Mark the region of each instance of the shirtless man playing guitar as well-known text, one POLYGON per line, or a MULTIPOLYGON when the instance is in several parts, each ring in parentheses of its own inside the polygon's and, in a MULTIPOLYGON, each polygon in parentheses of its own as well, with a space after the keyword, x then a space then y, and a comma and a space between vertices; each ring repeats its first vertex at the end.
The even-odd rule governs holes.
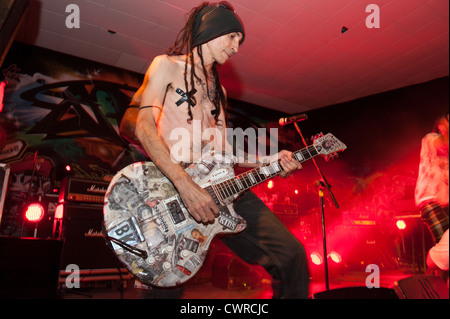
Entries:
MULTIPOLYGON (((227 150, 225 113, 226 93, 219 80, 217 67, 228 61, 238 50, 245 38, 245 32, 241 21, 228 3, 209 4, 205 3, 193 9, 185 26, 181 31, 174 46, 166 54, 155 58, 146 73, 144 81, 134 97, 132 103, 140 106, 137 118, 135 134, 145 151, 156 166, 173 184, 192 217, 200 224, 213 224, 219 215, 219 206, 210 194, 196 183, 180 163, 198 163, 205 145, 213 146, 215 150, 227 150), (179 140, 170 135, 178 128, 190 135, 190 145, 177 148, 188 152, 173 152, 174 147, 179 145, 179 140), (202 145, 194 145, 196 134, 202 134, 207 130, 218 130, 219 134, 215 134, 213 138, 202 139, 202 145)), ((237 234, 222 239, 225 244, 246 262, 263 266, 273 278, 273 298, 308 298, 308 277, 306 253, 302 245, 252 191, 245 191, 234 203, 234 210, 247 221, 247 229, 237 234)), ((283 150, 276 155, 283 170, 279 175, 287 177, 302 166, 294 157, 292 152, 283 150)), ((256 166, 269 160, 260 159, 254 163, 239 163, 256 166)))

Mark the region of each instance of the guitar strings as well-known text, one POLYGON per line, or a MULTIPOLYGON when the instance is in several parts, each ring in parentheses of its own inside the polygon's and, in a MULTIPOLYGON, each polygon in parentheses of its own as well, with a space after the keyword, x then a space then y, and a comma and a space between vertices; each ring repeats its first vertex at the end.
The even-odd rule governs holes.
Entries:
MULTIPOLYGON (((215 200, 218 205, 242 191, 244 191, 261 182, 278 174, 278 170, 275 168, 271 174, 271 166, 275 163, 280 167, 279 161, 270 163, 269 163, 234 177, 220 182, 210 184, 212 191, 210 194, 215 200), (267 168, 267 174, 261 171, 265 168, 267 168), (242 188, 238 185, 242 185, 242 188), (252 180, 253 176, 254 183, 252 180), (237 179, 239 183, 236 182, 237 179)), ((166 217, 168 214, 172 215, 177 214, 178 207, 169 207, 166 205, 159 205, 155 205, 160 213, 153 213, 152 216, 155 220, 161 217, 166 217)), ((305 151, 311 158, 312 156, 308 148, 300 150, 305 155, 305 151)), ((176 199, 180 206, 187 210, 187 209, 181 200, 176 199)), ((213 164, 207 163, 203 163, 208 165, 208 167, 213 164)), ((205 189, 208 191, 207 186, 205 189)))
MULTIPOLYGON (((256 168, 232 178, 219 182, 211 184, 212 192, 209 192, 213 197, 218 205, 242 191, 244 191, 261 182, 278 174, 277 169, 272 174, 270 168, 275 162, 280 167, 279 161, 277 161, 263 165, 263 166, 256 168), (265 168, 267 168, 267 175, 260 171, 265 168), (242 190, 236 180, 239 180, 240 184, 243 188, 242 190), (251 177, 253 177, 254 183, 251 177)), ((166 205, 157 205, 161 217, 165 217, 169 214, 173 215, 177 213, 178 208, 176 207, 171 208, 166 205)), ((304 155, 308 154, 311 158, 313 156, 307 147, 299 151, 304 155)), ((187 210, 182 201, 176 201, 187 210)), ((158 218, 158 214, 153 214, 154 218, 158 218)))

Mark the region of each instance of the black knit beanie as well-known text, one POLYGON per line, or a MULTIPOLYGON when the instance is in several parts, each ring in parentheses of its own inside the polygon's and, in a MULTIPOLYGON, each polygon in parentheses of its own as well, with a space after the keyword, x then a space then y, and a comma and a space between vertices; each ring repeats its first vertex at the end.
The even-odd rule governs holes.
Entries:
POLYGON ((241 43, 244 41, 245 34, 243 25, 236 13, 223 4, 217 4, 205 7, 199 14, 194 25, 194 31, 193 48, 216 38, 233 32, 241 32, 243 36, 241 43))

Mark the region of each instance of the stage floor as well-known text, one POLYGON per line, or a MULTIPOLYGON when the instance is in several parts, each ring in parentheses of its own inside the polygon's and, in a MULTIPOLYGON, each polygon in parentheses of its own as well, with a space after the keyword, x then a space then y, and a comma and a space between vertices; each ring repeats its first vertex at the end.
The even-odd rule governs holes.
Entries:
MULTIPOLYGON (((256 287, 252 288, 241 287, 232 289, 220 287, 213 284, 211 280, 205 280, 204 278, 199 281, 185 284, 182 289, 171 289, 162 291, 155 297, 151 290, 138 289, 134 287, 134 279, 125 280, 125 284, 122 293, 120 290, 120 285, 118 281, 106 282, 94 282, 87 284, 83 284, 81 288, 74 288, 61 291, 60 295, 62 299, 149 299, 157 298, 168 299, 181 297, 181 299, 228 299, 232 300, 243 299, 271 299, 272 293, 270 282, 266 279, 256 287)), ((366 287, 366 279, 369 274, 364 272, 349 271, 341 274, 337 277, 329 278, 329 290, 350 287, 366 287)), ((394 282, 414 275, 409 269, 400 269, 398 270, 380 270, 380 287, 385 288, 394 288, 394 282)), ((324 280, 316 279, 312 278, 310 285, 310 297, 315 294, 326 291, 326 285, 324 280)))

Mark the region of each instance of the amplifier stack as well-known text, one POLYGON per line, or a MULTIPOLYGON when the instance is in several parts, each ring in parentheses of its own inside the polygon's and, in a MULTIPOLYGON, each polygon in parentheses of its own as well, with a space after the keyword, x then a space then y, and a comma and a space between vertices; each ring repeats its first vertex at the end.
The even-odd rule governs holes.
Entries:
POLYGON ((77 265, 79 269, 97 269, 118 268, 121 264, 108 245, 105 239, 102 235, 103 223, 103 202, 109 182, 72 178, 68 178, 62 181, 59 203, 63 205, 62 219, 55 218, 55 225, 59 222, 61 223, 56 228, 64 242, 63 251, 61 261, 61 269, 65 270, 67 266, 72 264, 77 265))

